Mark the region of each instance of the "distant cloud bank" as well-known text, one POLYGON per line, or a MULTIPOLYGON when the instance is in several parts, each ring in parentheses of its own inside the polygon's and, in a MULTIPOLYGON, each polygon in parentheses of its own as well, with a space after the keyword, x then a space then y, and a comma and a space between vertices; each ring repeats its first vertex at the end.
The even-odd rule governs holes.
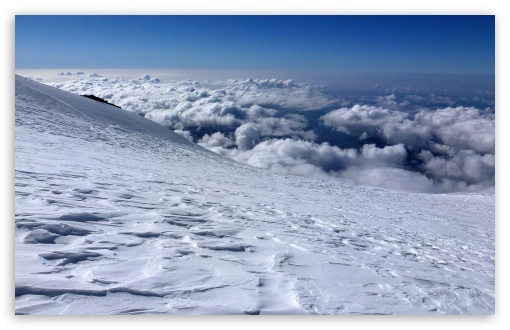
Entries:
POLYGON ((172 129, 183 136, 217 153, 243 163, 281 173, 416 192, 476 192, 493 193, 495 182, 495 118, 493 102, 482 100, 477 94, 472 100, 449 95, 421 94, 378 94, 354 96, 335 95, 292 80, 256 79, 203 82, 188 80, 162 82, 159 78, 145 75, 135 79, 112 77, 96 73, 63 72, 58 75, 70 76, 69 80, 57 82, 45 81, 49 85, 79 94, 93 94, 172 129))

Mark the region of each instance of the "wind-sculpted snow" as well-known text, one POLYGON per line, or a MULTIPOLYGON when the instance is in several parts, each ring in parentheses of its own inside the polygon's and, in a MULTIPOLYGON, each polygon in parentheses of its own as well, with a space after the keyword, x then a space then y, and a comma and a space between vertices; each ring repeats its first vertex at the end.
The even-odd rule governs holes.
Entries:
MULTIPOLYGON (((69 93, 41 85, 16 76, 15 174, 15 309, 17 314, 400 314, 493 314, 495 309, 494 273, 494 196, 475 194, 432 195, 401 192, 277 174, 236 163, 176 137, 174 133, 134 114, 69 93)), ((366 147, 366 157, 404 156, 400 147, 381 151, 366 147)))

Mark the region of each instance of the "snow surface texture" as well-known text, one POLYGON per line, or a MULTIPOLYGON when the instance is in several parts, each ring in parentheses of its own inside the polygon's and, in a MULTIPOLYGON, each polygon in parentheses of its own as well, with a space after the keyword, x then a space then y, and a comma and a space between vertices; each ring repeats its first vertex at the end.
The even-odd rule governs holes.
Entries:
POLYGON ((468 194, 433 195, 401 192, 277 174, 237 163, 192 144, 173 132, 135 114, 16 76, 15 175, 15 309, 17 314, 405 314, 493 314, 495 309, 494 195, 468 194))

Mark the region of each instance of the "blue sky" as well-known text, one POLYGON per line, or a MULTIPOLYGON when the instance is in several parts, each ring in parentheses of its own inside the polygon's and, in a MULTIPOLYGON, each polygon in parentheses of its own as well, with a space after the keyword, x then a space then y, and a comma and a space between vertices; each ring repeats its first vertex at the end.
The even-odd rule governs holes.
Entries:
POLYGON ((475 74, 494 75, 495 59, 495 16, 21 16, 17 15, 15 20, 16 68, 126 68, 197 69, 302 70, 365 73, 408 73, 475 74))

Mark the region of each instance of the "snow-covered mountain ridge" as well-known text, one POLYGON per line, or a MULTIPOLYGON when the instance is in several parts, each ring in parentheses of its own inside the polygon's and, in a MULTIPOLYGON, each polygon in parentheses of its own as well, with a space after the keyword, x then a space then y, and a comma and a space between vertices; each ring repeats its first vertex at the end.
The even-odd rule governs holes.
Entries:
POLYGON ((195 145, 168 129, 135 114, 16 76, 15 177, 15 250, 16 314, 305 314, 309 313, 332 314, 493 314, 495 307, 494 195, 468 194, 416 194, 281 175, 239 164, 195 145))

